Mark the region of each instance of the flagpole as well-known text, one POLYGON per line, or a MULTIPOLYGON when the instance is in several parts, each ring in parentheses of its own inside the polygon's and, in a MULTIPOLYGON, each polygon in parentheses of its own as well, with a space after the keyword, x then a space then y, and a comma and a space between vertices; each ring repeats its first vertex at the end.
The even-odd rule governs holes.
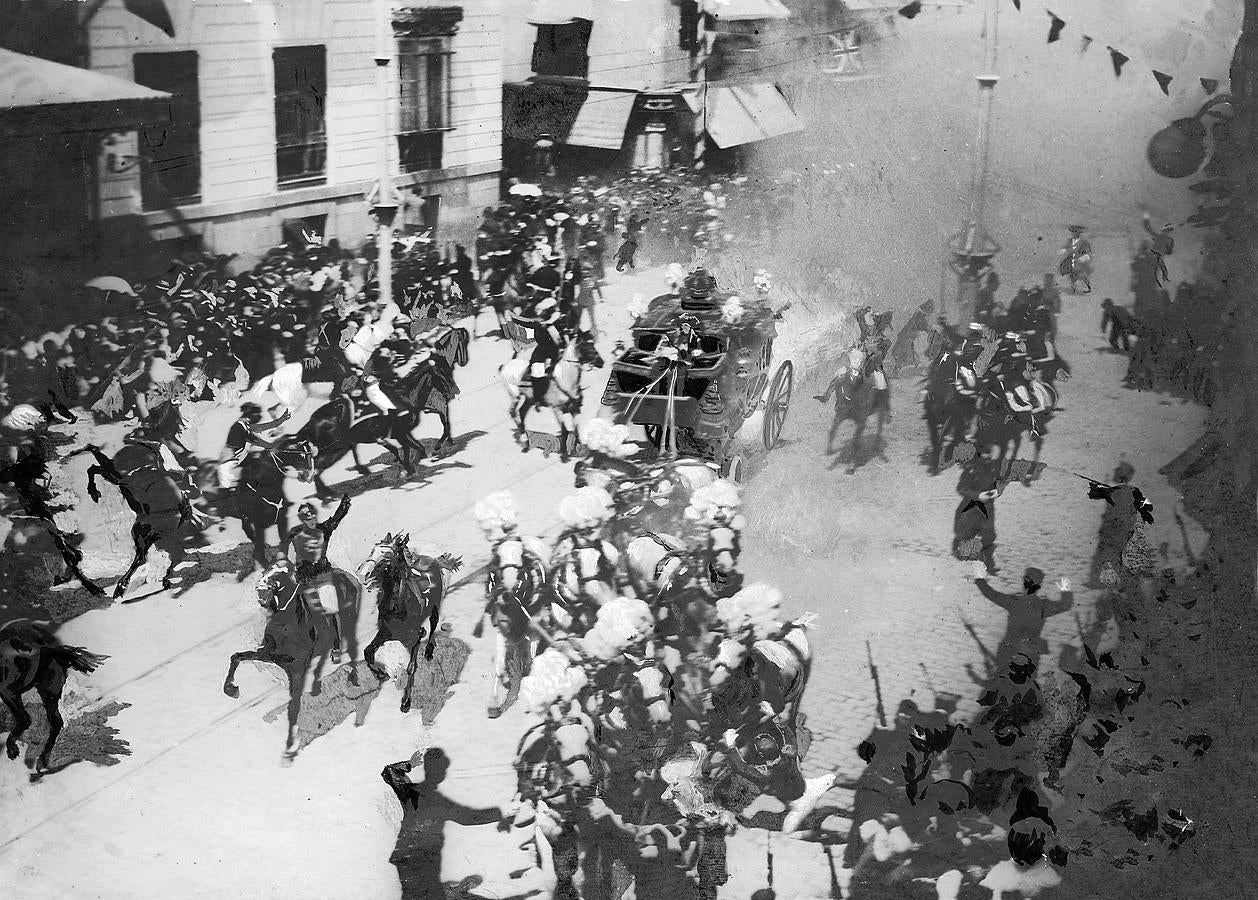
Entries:
POLYGON ((377 47, 374 59, 377 69, 377 96, 380 114, 379 178, 372 210, 377 220, 377 274, 378 300, 382 308, 388 306, 393 300, 392 267, 393 223, 398 209, 395 199, 390 166, 390 130, 389 125, 392 96, 389 64, 392 56, 392 27, 389 16, 388 0, 376 0, 377 47))

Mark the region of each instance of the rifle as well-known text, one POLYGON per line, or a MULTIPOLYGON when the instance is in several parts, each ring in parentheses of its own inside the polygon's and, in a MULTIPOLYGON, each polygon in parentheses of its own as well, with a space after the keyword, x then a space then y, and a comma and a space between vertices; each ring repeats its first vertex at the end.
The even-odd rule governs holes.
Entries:
POLYGON ((1076 473, 1071 473, 1088 482, 1090 486, 1089 497, 1093 499, 1104 499, 1111 505, 1115 505, 1109 495, 1115 488, 1104 483, 1076 473))
POLYGON ((875 687, 876 707, 876 712, 880 723, 882 727, 886 728, 888 724, 886 714, 877 667, 873 661, 871 644, 869 640, 866 640, 867 656, 872 679, 875 687))

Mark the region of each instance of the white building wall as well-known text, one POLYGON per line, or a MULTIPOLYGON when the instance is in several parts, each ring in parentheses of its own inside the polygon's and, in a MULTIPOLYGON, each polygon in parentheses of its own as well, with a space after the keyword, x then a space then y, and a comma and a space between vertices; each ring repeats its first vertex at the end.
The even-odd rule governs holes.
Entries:
MULTIPOLYGON (((641 90, 658 88, 671 83, 684 82, 688 77, 689 55, 679 47, 679 9, 674 0, 588 0, 583 5, 594 16, 589 48, 589 81, 591 86, 641 90)), ((507 0, 504 10, 503 35, 503 76, 507 82, 524 81, 531 75, 531 60, 536 27, 529 22, 536 0, 507 0)))
MULTIPOLYGON (((92 69, 132 80, 134 53, 196 50, 201 111, 201 202, 167 211, 143 211, 138 166, 122 173, 101 169, 102 216, 140 215, 158 240, 195 230, 217 252, 256 253, 278 242, 282 219, 327 214, 327 236, 355 246, 373 228, 363 196, 378 176, 380 116, 376 82, 376 4, 371 0, 182 0, 168 3, 177 37, 173 38, 124 11, 121 0, 109 0, 92 22, 92 69), (280 46, 325 45, 328 87, 325 109, 327 145, 326 185, 285 189, 276 186, 273 50, 280 46)), ((496 200, 501 162, 501 0, 454 0, 450 2, 405 4, 390 0, 389 6, 460 6, 464 14, 452 42, 452 131, 445 133, 442 170, 396 175, 395 184, 404 192, 419 184, 421 194, 442 196, 441 238, 470 239, 480 209, 496 200)), ((398 172, 396 140, 389 140, 391 170, 398 172)), ((134 150, 135 136, 127 136, 120 146, 134 150)), ((389 73, 397 91, 395 64, 389 73)), ((396 106, 389 120, 396 128, 396 106)))

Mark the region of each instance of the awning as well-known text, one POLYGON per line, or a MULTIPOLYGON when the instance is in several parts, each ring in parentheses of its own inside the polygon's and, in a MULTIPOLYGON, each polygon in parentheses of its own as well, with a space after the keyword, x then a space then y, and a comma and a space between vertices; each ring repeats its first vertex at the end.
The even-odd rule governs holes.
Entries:
POLYGON ((778 20, 790 18, 790 10, 779 0, 717 0, 714 13, 718 21, 730 22, 737 21, 778 20))
POLYGON ((782 95, 772 84, 762 83, 708 89, 707 106, 707 131, 714 143, 722 149, 746 144, 801 131, 803 127, 782 95))
POLYGON ((573 145, 615 150, 620 150, 623 144, 626 129, 637 97, 635 93, 592 92, 582 106, 565 143, 573 145))
POLYGON ((531 0, 527 22, 533 25, 559 25, 568 24, 579 18, 594 21, 595 17, 593 0, 531 0))
POLYGON ((122 130, 144 124, 155 124, 168 121, 167 105, 171 94, 145 88, 130 81, 5 50, 0 49, 0 134, 15 136, 53 133, 122 130))
POLYGON ((563 85, 526 82, 504 84, 503 107, 503 135, 505 139, 533 143, 543 134, 550 134, 556 141, 564 142, 579 115, 588 91, 563 85))
POLYGON ((849 12, 881 12, 888 13, 896 11, 904 6, 903 0, 839 0, 849 12))

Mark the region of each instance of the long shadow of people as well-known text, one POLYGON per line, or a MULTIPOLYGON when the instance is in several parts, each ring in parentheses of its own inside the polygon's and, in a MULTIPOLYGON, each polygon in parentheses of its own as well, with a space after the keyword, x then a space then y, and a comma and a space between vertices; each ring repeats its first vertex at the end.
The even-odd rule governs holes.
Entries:
POLYGON ((444 796, 439 790, 448 773, 451 761, 442 748, 431 748, 404 761, 387 766, 381 773, 383 779, 395 792, 404 809, 404 817, 396 846, 390 860, 398 869, 402 884, 402 895, 405 900, 446 900, 447 892, 441 879, 445 824, 450 821, 466 827, 500 822, 503 812, 497 807, 478 809, 462 805, 444 796), (416 783, 408 776, 417 765, 423 765, 424 781, 416 783))
POLYGON ((990 586, 986 576, 976 577, 975 584, 984 597, 1008 613, 1006 632, 995 652, 993 666, 998 670, 1003 669, 1019 652, 1036 661, 1048 652, 1048 646, 1042 634, 1047 619, 1070 610, 1073 605, 1073 597, 1068 580, 1062 579, 1058 585, 1061 592, 1060 600, 1053 601, 1040 592, 1044 577, 1043 571, 1035 567, 1028 567, 1023 574, 1023 593, 1003 593, 990 586))

